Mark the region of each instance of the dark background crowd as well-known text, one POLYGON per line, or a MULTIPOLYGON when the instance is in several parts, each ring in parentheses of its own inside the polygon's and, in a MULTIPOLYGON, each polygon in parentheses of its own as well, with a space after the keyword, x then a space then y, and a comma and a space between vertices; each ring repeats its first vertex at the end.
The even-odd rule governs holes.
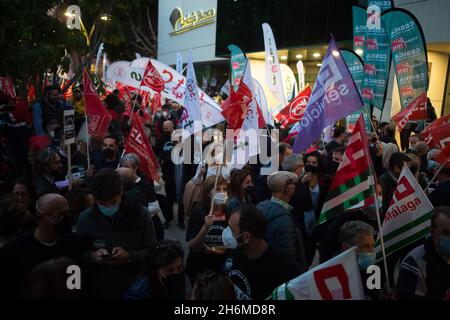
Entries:
MULTIPOLYGON (((377 176, 378 203, 366 208, 344 212, 322 225, 317 223, 332 180, 343 157, 350 134, 345 127, 337 125, 333 128, 333 139, 327 143, 317 140, 305 154, 293 154, 288 132, 281 132, 283 142, 277 145, 279 167, 276 173, 268 176, 260 175, 261 167, 271 165, 260 163, 236 169, 223 165, 220 177, 216 177, 218 162, 175 165, 171 158, 173 147, 172 134, 180 125, 182 106, 169 100, 151 114, 140 95, 133 96, 130 105, 126 105, 115 91, 105 97, 104 104, 113 118, 104 140, 91 138, 88 149, 84 131, 86 109, 82 86, 74 87, 72 99, 65 100, 59 87, 45 87, 44 97, 30 104, 2 96, 0 143, 0 298, 11 299, 183 299, 205 300, 266 299, 275 288, 355 245, 364 285, 368 266, 375 263, 375 245, 378 229, 376 216, 378 207, 382 219, 390 203, 403 167, 407 165, 426 193, 434 207, 430 235, 387 257, 389 279, 383 279, 383 290, 365 290, 368 299, 443 299, 449 296, 450 280, 450 171, 446 166, 438 172, 440 165, 436 160, 441 151, 429 148, 420 133, 425 128, 419 124, 411 124, 402 132, 401 147, 395 139, 395 125, 373 120, 373 130, 368 135, 371 159, 377 176), (161 182, 153 181, 140 171, 140 158, 134 154, 123 155, 124 144, 130 129, 130 111, 138 113, 160 165, 161 182), (63 111, 75 109, 76 143, 66 146, 64 138, 63 111), (66 286, 67 268, 72 265, 81 267, 81 290, 71 290, 66 286), (179 229, 185 230, 186 253, 181 242, 165 239, 166 231, 176 220, 179 229), (71 155, 71 182, 68 170, 68 147, 71 155), (391 291, 385 289, 387 280, 391 285, 391 291)), ((437 117, 429 106, 429 124, 437 117)))

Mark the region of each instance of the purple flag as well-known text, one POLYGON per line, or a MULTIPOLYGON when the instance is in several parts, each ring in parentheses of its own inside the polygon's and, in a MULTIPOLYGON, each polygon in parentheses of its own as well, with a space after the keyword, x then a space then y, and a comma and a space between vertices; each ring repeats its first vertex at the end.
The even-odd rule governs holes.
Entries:
POLYGON ((328 49, 324 58, 309 102, 303 118, 300 123, 298 134, 295 141, 293 149, 294 153, 299 153, 309 148, 311 144, 319 138, 324 129, 339 120, 361 109, 364 105, 363 101, 351 75, 339 50, 333 38, 329 44, 328 49))

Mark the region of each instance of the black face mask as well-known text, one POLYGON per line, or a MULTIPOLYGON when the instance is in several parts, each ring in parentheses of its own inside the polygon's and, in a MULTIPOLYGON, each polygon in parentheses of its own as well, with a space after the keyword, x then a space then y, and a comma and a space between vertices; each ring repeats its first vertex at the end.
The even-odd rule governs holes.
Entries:
POLYGON ((318 167, 310 165, 306 165, 305 168, 305 172, 310 172, 314 174, 314 173, 318 173, 318 167))
POLYGON ((332 161, 331 164, 330 168, 332 173, 335 174, 337 171, 340 163, 335 162, 337 161, 332 161))
POLYGON ((114 150, 110 149, 111 148, 107 148, 103 150, 103 154, 105 158, 113 158, 115 154, 114 150))
POLYGON ((55 232, 59 235, 62 235, 67 234, 71 232, 74 220, 73 216, 71 215, 69 216, 65 216, 61 221, 57 223, 54 227, 55 232))
POLYGON ((164 279, 162 281, 164 285, 167 290, 168 294, 169 297, 174 298, 180 297, 184 297, 185 293, 185 276, 184 272, 180 272, 182 273, 173 274, 169 275, 164 279))
POLYGON ((250 195, 254 194, 256 190, 255 186, 247 186, 249 187, 244 188, 245 193, 250 195))

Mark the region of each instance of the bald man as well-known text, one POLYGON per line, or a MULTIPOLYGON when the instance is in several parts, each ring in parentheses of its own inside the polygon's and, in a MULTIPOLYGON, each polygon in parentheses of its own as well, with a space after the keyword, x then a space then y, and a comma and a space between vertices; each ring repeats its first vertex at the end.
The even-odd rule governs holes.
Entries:
POLYGON ((0 299, 4 297, 13 298, 17 297, 23 280, 31 269, 45 261, 63 256, 71 258, 78 263, 81 261, 81 256, 84 249, 84 242, 70 231, 73 224, 73 216, 66 199, 58 194, 50 193, 44 195, 39 198, 36 204, 36 210, 38 221, 38 225, 36 229, 25 233, 8 243, 0 249, 0 299))

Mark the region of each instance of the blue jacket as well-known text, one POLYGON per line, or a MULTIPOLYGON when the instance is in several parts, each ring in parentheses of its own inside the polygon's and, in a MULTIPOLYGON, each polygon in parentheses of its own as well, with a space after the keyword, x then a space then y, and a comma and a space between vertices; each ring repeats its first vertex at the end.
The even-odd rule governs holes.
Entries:
POLYGON ((269 245, 275 247, 279 250, 288 255, 296 262, 302 266, 305 271, 307 266, 305 250, 300 229, 297 225, 295 218, 290 211, 279 204, 274 202, 271 200, 266 200, 257 204, 257 208, 260 209, 268 222, 266 229, 265 238, 269 245))

